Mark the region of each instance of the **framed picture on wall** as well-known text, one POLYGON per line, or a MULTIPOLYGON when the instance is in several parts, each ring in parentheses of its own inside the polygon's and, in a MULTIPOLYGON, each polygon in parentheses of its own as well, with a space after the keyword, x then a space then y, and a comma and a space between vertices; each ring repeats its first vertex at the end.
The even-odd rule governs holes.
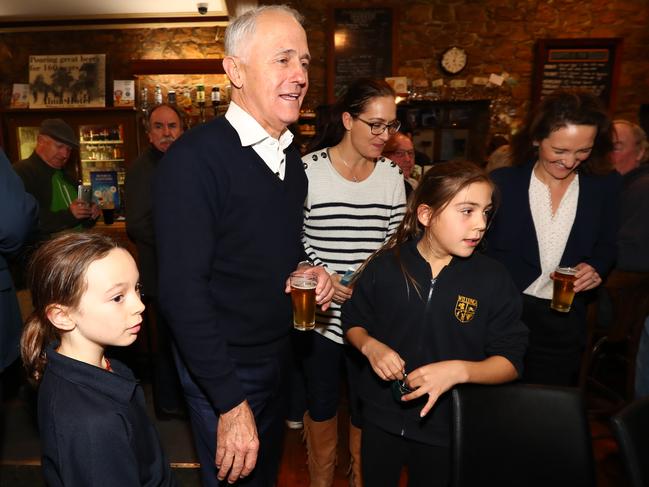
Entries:
POLYGON ((42 56, 34 55, 29 57, 29 108, 105 107, 105 54, 73 54, 71 55, 46 55, 42 56))
POLYGON ((343 93, 349 84, 356 79, 362 77, 381 78, 392 77, 394 66, 397 66, 396 55, 396 35, 397 21, 395 11, 390 7, 360 7, 335 7, 330 10, 328 31, 327 82, 328 101, 332 102, 343 93))
POLYGON ((537 41, 536 58, 534 66, 533 95, 533 104, 537 103, 542 97, 559 90, 586 90, 600 97, 609 109, 614 110, 616 96, 622 45, 622 38, 563 38, 561 39, 542 39, 537 41))

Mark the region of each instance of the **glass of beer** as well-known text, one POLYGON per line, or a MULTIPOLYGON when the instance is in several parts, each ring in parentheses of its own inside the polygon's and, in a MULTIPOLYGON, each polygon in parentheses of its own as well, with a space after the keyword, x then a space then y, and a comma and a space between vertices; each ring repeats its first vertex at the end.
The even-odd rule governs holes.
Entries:
POLYGON ((551 308, 557 311, 565 313, 569 312, 574 298, 574 286, 575 276, 577 269, 569 267, 564 267, 558 266, 555 270, 553 288, 553 295, 551 303, 551 308))
POLYGON ((290 275, 291 296, 293 312, 293 320, 294 328, 301 331, 312 330, 315 326, 315 316, 316 298, 315 293, 317 282, 317 275, 307 272, 295 272, 290 275))

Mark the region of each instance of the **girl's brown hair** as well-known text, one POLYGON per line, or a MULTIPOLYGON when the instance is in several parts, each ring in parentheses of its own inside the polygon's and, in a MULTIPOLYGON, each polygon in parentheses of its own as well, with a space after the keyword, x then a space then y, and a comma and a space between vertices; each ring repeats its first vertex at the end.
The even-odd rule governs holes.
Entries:
POLYGON ((93 233, 68 233, 56 237, 42 245, 33 255, 27 269, 29 287, 32 295, 33 311, 26 322, 21 339, 21 356, 29 378, 36 384, 42 379, 47 360, 45 352, 47 345, 53 341, 60 339, 59 331, 48 319, 47 312, 54 304, 74 308, 78 307, 82 296, 87 288, 86 271, 91 263, 104 257, 114 248, 119 248, 118 244, 109 237, 93 233))
POLYGON ((458 193, 473 183, 484 182, 494 188, 494 184, 484 169, 469 161, 450 161, 433 165, 423 176, 418 186, 412 194, 408 201, 405 216, 396 231, 384 245, 368 258, 361 268, 362 269, 368 264, 371 259, 384 252, 392 251, 399 261, 405 277, 418 290, 417 284, 404 266, 400 259, 399 246, 407 241, 421 238, 425 232, 425 228, 418 220, 417 210, 420 205, 425 205, 432 209, 432 218, 437 217, 458 193))

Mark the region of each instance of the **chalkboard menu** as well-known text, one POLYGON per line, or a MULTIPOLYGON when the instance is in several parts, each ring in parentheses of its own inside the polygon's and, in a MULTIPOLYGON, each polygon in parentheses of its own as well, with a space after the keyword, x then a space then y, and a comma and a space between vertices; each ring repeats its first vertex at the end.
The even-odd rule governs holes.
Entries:
POLYGON ((332 8, 330 15, 328 65, 328 95, 330 103, 340 95, 353 80, 362 77, 382 78, 392 76, 392 70, 395 63, 393 58, 395 51, 393 44, 395 37, 393 32, 395 27, 393 9, 387 8, 332 8))
POLYGON ((601 98, 609 108, 613 109, 617 85, 619 52, 621 47, 621 39, 617 38, 609 39, 550 39, 540 40, 537 45, 533 99, 535 103, 545 96, 559 90, 582 90, 590 92, 601 98))

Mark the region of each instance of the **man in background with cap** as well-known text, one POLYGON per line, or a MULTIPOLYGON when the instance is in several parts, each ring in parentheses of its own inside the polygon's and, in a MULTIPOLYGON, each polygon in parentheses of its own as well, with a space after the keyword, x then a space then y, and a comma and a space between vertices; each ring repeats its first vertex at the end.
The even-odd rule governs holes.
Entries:
POLYGON ((77 227, 88 227, 93 225, 101 212, 95 203, 89 204, 77 198, 77 184, 63 170, 70 157, 72 150, 80 145, 72 128, 61 119, 46 119, 41 124, 34 151, 30 157, 15 164, 14 168, 23 181, 27 192, 33 195, 39 203, 39 230, 46 235, 77 227))

